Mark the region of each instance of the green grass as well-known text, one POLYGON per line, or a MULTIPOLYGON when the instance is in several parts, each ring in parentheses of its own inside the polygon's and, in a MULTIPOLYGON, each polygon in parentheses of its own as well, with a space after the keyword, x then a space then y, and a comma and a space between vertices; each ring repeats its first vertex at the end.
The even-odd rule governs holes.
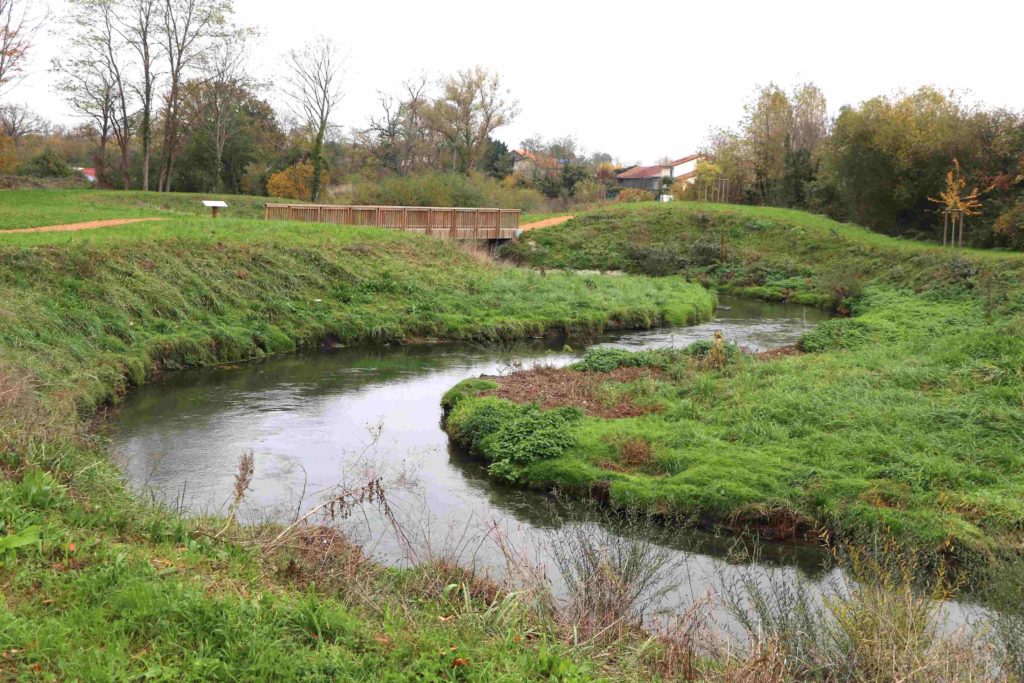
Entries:
MULTIPOLYGON (((618 208, 588 214, 568 224, 536 231, 505 253, 539 268, 618 269, 680 273, 730 292, 851 309, 852 316, 825 322, 801 340, 807 354, 768 361, 740 355, 721 368, 680 356, 657 378, 604 388, 659 407, 659 412, 626 419, 585 418, 566 422, 558 442, 571 444, 548 458, 538 458, 516 473, 522 484, 586 492, 607 489, 613 504, 735 529, 800 521, 810 530, 821 529, 840 539, 855 540, 883 533, 932 554, 949 554, 970 565, 997 551, 1024 549, 1024 263, 1020 255, 949 249, 889 238, 819 217, 782 210, 683 204, 618 208), (638 440, 650 447, 652 461, 640 467, 623 461, 620 445, 638 440)), ((489 422, 477 416, 502 410, 494 398, 473 398, 473 391, 453 392, 449 433, 492 462, 501 462, 517 447, 508 423, 522 419, 516 414, 489 422)))
MULTIPOLYGON (((452 601, 449 585, 459 586, 465 576, 430 576, 431 567, 394 573, 377 569, 345 594, 293 578, 289 554, 267 556, 236 543, 212 541, 201 533, 207 527, 134 499, 87 424, 96 409, 155 373, 187 366, 255 358, 331 339, 343 342, 399 342, 424 338, 495 340, 564 331, 593 333, 610 327, 692 322, 710 315, 714 295, 681 279, 605 278, 531 272, 499 265, 442 240, 391 231, 225 218, 216 220, 167 211, 165 221, 78 232, 0 235, 0 631, 0 678, 19 680, 500 680, 591 680, 609 672, 645 680, 639 663, 600 663, 567 645, 550 622, 508 602, 508 608, 479 599, 452 601), (19 548, 5 549, 15 537, 29 540, 19 548)), ((114 192, 0 192, 7 227, 157 213, 164 196, 114 192)), ((192 208, 192 196, 179 196, 167 205, 192 208)))
POLYGON ((134 191, 128 192, 96 190, 13 190, 0 192, 0 230, 26 228, 91 221, 127 218, 159 217, 176 218, 182 215, 208 216, 211 211, 200 203, 205 199, 221 199, 229 203, 229 208, 221 210, 221 215, 230 218, 263 218, 263 203, 276 200, 264 197, 237 195, 206 195, 182 193, 163 193, 134 191))

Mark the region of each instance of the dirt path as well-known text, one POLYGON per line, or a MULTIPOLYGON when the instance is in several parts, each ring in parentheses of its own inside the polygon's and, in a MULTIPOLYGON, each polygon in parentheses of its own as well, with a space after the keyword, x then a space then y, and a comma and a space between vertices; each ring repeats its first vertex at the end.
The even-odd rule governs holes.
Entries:
POLYGON ((565 216, 558 216, 530 223, 526 224, 520 226, 520 229, 526 231, 533 229, 553 226, 561 224, 573 219, 575 215, 569 215, 565 216))
POLYGON ((0 234, 22 233, 75 231, 122 225, 141 222, 165 220, 162 218, 137 218, 104 220, 83 222, 79 223, 54 225, 38 227, 6 230, 0 230, 0 234))

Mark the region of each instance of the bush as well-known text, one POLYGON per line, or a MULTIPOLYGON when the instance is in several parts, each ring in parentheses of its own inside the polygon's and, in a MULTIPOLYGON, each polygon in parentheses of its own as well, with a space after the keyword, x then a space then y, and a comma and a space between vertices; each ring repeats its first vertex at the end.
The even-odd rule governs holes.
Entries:
POLYGON ((672 247, 638 247, 626 246, 626 255, 632 262, 630 270, 650 276, 665 276, 679 272, 689 265, 688 259, 672 247))
POLYGON ((695 265, 704 266, 716 264, 724 260, 723 248, 720 241, 702 240, 696 240, 690 247, 689 251, 690 261, 695 265))
MULTIPOLYGON (((307 201, 311 200, 312 192, 313 166, 310 161, 301 161, 277 173, 271 175, 267 184, 268 195, 275 197, 290 198, 307 201)), ((323 184, 327 184, 326 177, 323 184)))
POLYGON ((75 175, 76 171, 72 168, 51 148, 48 148, 22 166, 21 170, 22 174, 42 178, 69 178, 75 175))
POLYGON ((351 201, 358 204, 402 206, 468 207, 490 207, 533 211, 542 206, 544 201, 543 196, 536 190, 515 186, 478 173, 468 175, 433 173, 425 173, 412 176, 391 176, 378 181, 363 179, 355 181, 351 194, 351 201))
POLYGON ((448 422, 450 434, 462 445, 490 462, 488 470, 493 476, 510 481, 517 481, 525 468, 534 462, 560 457, 577 442, 568 426, 582 418, 583 413, 577 408, 560 408, 544 411, 535 404, 517 404, 497 398, 482 398, 474 401, 457 401, 448 422))
POLYGON ((621 203, 648 201, 654 201, 654 194, 648 191, 637 188, 625 188, 619 192, 615 201, 621 203))
POLYGON ((993 227, 993 232, 999 245, 1018 250, 1024 250, 1024 200, 1018 200, 1016 204, 997 218, 993 227))
POLYGON ((583 359, 569 366, 574 370, 596 372, 609 372, 621 367, 654 367, 665 368, 670 360, 670 353, 663 350, 641 351, 633 352, 622 349, 600 347, 589 350, 583 359))

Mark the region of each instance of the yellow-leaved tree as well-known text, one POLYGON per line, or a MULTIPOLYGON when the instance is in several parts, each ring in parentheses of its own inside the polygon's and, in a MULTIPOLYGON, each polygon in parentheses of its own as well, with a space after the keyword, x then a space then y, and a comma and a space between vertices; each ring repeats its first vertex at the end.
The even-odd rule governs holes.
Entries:
POLYGON ((981 203, 977 187, 966 193, 967 180, 963 175, 958 160, 954 158, 951 166, 946 175, 944 190, 940 192, 938 198, 931 197, 927 198, 942 207, 940 210, 944 217, 943 245, 947 245, 947 235, 951 226, 952 232, 949 236, 950 243, 963 247, 963 234, 964 216, 974 215, 980 212, 981 203))

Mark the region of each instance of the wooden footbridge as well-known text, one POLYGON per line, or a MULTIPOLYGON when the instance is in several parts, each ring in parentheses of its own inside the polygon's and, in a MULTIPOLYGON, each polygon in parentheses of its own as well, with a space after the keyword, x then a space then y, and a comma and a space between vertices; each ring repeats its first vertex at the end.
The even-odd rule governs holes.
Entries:
POLYGON ((519 231, 520 211, 494 208, 452 208, 385 206, 349 206, 310 204, 289 204, 267 203, 265 207, 265 219, 270 220, 282 220, 314 222, 353 226, 369 226, 415 232, 445 238, 465 240, 501 240, 512 239, 519 231))

